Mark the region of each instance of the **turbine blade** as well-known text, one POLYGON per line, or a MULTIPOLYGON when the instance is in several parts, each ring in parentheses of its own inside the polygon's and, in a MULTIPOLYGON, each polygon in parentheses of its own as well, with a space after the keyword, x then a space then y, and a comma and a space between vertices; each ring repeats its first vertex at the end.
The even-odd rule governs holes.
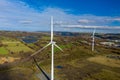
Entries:
POLYGON ((63 51, 58 45, 54 44, 55 46, 56 47, 63 52, 63 51))
POLYGON ((31 57, 37 54, 43 50, 51 44, 50 42, 49 44, 48 44, 41 49, 32 54, 31 57))

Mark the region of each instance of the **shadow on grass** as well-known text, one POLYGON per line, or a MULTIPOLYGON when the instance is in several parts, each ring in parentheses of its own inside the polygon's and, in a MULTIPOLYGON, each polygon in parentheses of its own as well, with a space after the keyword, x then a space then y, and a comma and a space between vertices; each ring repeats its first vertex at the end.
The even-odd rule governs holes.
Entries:
POLYGON ((11 80, 9 73, 9 70, 11 67, 7 65, 0 65, 0 80, 11 80))
POLYGON ((37 80, 33 78, 35 78, 34 73, 31 69, 24 67, 17 67, 9 65, 0 65, 0 80, 37 80))

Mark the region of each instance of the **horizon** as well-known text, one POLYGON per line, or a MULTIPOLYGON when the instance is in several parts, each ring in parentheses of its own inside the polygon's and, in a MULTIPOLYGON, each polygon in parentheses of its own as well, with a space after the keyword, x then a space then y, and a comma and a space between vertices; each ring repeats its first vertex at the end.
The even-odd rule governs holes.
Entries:
MULTIPOLYGON (((51 31, 47 30, 43 31, 45 30, 39 31, 35 30, 37 31, 31 31, 21 30, 0 30, 1 33, 2 31, 5 32, 26 32, 30 33, 28 32, 32 33, 33 32, 33 33, 46 32, 51 33, 49 32, 51 31)), ((66 32, 71 33, 91 33, 92 35, 93 31, 91 30, 92 31, 88 31, 84 30, 86 31, 54 31, 54 33, 59 32, 65 32, 68 33, 66 32)), ((108 31, 110 32, 104 32, 96 30, 98 31, 94 34, 120 34, 120 32, 112 32, 108 31)))

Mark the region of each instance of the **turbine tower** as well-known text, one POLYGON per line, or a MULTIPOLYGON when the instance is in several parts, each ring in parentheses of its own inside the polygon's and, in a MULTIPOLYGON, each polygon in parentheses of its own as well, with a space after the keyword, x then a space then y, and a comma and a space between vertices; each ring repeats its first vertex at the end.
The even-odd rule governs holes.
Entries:
POLYGON ((94 47, 95 41, 95 36, 94 38, 96 29, 95 27, 92 35, 92 51, 94 51, 94 47))
POLYGON ((52 49, 51 54, 51 80, 54 80, 54 46, 61 50, 62 51, 63 51, 57 44, 56 46, 56 42, 53 41, 53 23, 54 25, 53 21, 53 17, 51 15, 51 40, 49 44, 47 45, 51 45, 51 51, 52 49))

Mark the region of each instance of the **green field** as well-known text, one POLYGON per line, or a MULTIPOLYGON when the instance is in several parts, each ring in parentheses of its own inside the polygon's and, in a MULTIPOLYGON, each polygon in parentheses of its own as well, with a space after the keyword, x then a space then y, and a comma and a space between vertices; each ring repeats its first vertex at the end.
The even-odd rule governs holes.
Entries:
POLYGON ((18 52, 22 51, 25 52, 29 52, 34 51, 32 49, 26 46, 26 45, 19 41, 14 39, 8 38, 3 37, 1 41, 4 46, 5 46, 8 51, 13 52, 18 52))
POLYGON ((7 51, 4 47, 0 47, 0 54, 8 54, 9 53, 8 50, 7 51))
POLYGON ((8 46, 6 48, 11 51, 14 52, 25 51, 23 52, 32 51, 30 48, 21 43, 14 43, 16 44, 12 43, 7 44, 8 46))

